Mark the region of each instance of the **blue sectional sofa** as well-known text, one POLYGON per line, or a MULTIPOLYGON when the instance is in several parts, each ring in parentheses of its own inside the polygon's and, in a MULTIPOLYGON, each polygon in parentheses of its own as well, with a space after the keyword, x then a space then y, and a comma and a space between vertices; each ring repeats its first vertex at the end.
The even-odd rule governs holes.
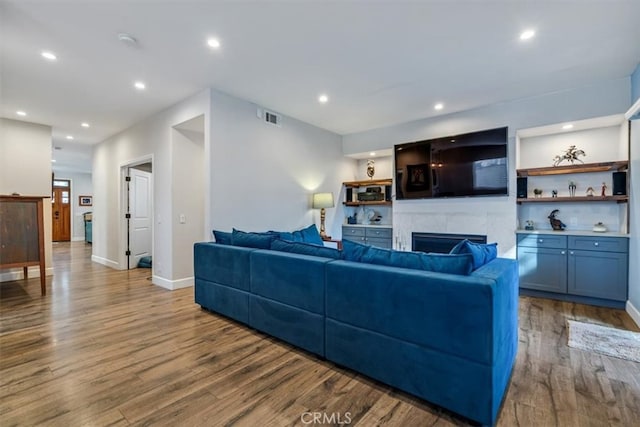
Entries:
POLYGON ((482 424, 492 425, 496 422, 502 400, 508 385, 517 350, 518 271, 516 260, 496 258, 467 275, 449 274, 357 262, 325 257, 212 243, 197 243, 194 248, 195 301, 205 309, 219 313, 341 365, 419 397, 482 424))

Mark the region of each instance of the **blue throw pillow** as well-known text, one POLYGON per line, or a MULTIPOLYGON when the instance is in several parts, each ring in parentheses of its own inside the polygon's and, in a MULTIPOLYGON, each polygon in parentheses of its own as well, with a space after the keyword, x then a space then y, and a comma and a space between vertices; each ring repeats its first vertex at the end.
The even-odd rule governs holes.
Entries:
POLYGON ((296 231, 292 233, 294 237, 294 241, 299 241, 319 245, 323 245, 322 239, 314 223, 306 228, 296 231))
POLYGON ((231 241, 233 246, 239 246, 255 248, 262 249, 270 249, 271 243, 276 237, 276 235, 272 233, 258 233, 246 232, 238 230, 234 228, 232 231, 232 236, 231 241))
POLYGON ((336 249, 302 242, 293 242, 277 239, 271 242, 271 249, 278 251, 323 257, 335 259, 340 259, 341 255, 340 251, 336 249))
POLYGON ((497 243, 485 244, 475 243, 465 239, 457 244, 450 252, 450 254, 471 254, 473 258, 473 268, 474 270, 488 263, 497 257, 497 243))
POLYGON ((231 245, 232 243, 232 233, 230 232, 226 232, 217 230, 213 230, 213 234, 215 238, 215 242, 220 244, 227 245, 231 245))
POLYGON ((471 254, 450 254, 428 253, 421 253, 422 269, 428 271, 451 274, 464 275, 469 275, 473 270, 473 258, 471 254))
POLYGON ((365 245, 355 242, 348 240, 343 240, 342 243, 343 248, 342 251, 342 258, 347 261, 360 262, 363 256, 372 246, 365 245))

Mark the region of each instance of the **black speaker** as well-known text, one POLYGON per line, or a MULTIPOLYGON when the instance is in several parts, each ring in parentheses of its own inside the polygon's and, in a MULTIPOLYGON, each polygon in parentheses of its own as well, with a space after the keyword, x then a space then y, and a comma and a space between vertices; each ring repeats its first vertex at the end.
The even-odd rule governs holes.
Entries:
POLYGON ((517 177, 517 198, 527 198, 528 189, 527 188, 527 177, 517 177))
POLYGON ((351 188, 346 188, 346 202, 352 202, 353 200, 353 189, 351 188))
POLYGON ((613 172, 613 195, 627 195, 627 176, 626 172, 613 172))
POLYGON ((391 190, 392 192, 391 187, 392 189, 391 185, 385 185, 385 201, 391 201, 391 195, 392 197, 391 190))

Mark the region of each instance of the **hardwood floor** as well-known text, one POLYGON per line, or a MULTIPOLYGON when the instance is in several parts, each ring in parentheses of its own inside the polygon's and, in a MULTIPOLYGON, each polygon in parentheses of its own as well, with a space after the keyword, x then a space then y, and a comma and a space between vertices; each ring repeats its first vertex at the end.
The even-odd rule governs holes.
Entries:
MULTIPOLYGON (((134 425, 208 426, 229 425, 252 426, 327 425, 390 426, 465 425, 469 422, 410 396, 322 360, 224 318, 202 310, 193 301, 193 288, 168 291, 150 284, 150 269, 117 271, 90 262, 90 246, 80 242, 54 245, 55 278, 48 278, 48 295, 41 297, 38 279, 0 283, 0 426, 26 425, 81 426, 134 425), (314 412, 325 416, 312 424, 314 412)), ((624 311, 524 297, 520 301, 520 346, 515 368, 498 426, 640 426, 640 364, 568 348, 565 319, 576 319, 638 331, 636 326, 624 311)))

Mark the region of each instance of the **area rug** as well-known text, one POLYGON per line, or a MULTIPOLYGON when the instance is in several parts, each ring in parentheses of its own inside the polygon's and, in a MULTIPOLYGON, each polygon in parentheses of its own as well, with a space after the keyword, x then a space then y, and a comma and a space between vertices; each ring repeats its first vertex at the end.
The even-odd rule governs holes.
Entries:
POLYGON ((568 343, 569 347, 595 352, 614 357, 640 363, 640 333, 571 320, 567 320, 568 326, 568 343))

